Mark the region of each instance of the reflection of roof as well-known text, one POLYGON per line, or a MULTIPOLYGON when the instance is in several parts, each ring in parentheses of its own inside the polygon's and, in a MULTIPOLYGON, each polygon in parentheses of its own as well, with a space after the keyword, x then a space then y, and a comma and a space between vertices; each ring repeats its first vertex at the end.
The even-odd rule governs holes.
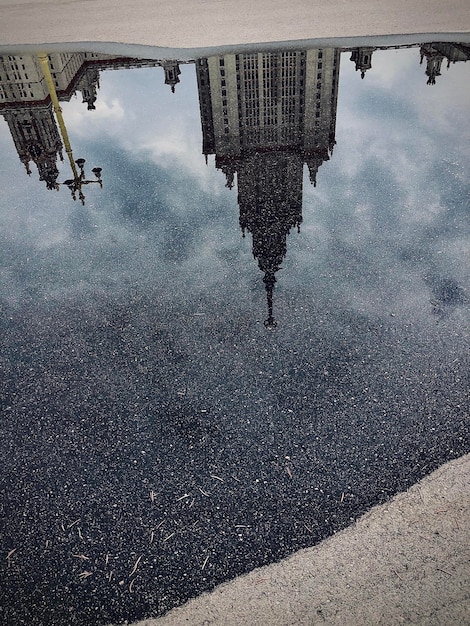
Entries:
MULTIPOLYGON (((80 83, 88 69, 92 68, 96 70, 118 70, 131 68, 154 67, 159 67, 163 66, 163 61, 147 59, 137 59, 119 56, 102 55, 92 58, 86 58, 86 53, 75 53, 85 58, 69 82, 65 89, 57 88, 57 95, 59 100, 64 101, 69 101, 76 91, 80 91, 80 83)), ((22 99, 0 102, 0 110, 22 106, 32 106, 46 104, 50 102, 50 97, 48 93, 43 99, 29 100, 22 100, 22 99)), ((0 81, 0 85, 3 84, 17 84, 17 81, 0 81)))

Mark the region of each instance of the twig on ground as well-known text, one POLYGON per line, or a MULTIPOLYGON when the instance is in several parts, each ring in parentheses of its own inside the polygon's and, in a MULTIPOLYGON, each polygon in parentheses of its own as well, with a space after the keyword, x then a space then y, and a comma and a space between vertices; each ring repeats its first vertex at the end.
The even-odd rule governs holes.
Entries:
POLYGON ((129 575, 130 576, 131 576, 135 573, 137 569, 139 564, 142 557, 142 556, 143 555, 139 556, 134 566, 129 575))
POLYGON ((217 480, 221 482, 224 482, 224 480, 220 477, 216 475, 212 475, 211 473, 210 477, 217 480))
POLYGON ((67 529, 69 529, 76 525, 77 524, 78 524, 81 518, 79 518, 76 520, 67 527, 67 529))

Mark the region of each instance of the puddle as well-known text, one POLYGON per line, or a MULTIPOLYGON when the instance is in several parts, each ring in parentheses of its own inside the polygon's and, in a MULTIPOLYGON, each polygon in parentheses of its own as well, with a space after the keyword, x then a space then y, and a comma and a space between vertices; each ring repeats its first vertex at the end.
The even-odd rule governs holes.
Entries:
POLYGON ((319 542, 448 460, 468 452, 469 220, 468 43, 415 43, 391 46, 246 48, 192 58, 138 59, 95 52, 18 53, 0 56, 0 150, 2 154, 0 216, 0 305, 2 392, 2 551, 10 556, 1 563, 4 584, 0 593, 6 624, 102 624, 158 615, 225 580, 319 542))

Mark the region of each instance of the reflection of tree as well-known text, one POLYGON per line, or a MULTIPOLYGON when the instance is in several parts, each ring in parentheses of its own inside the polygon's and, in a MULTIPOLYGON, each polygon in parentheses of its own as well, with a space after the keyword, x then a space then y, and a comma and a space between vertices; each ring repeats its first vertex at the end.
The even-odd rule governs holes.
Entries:
POLYGON ((335 141, 335 129, 339 66, 339 51, 333 49, 235 54, 200 59, 196 62, 203 138, 203 153, 216 155, 216 167, 226 175, 227 187, 232 188, 237 175, 240 225, 244 234, 246 229, 252 234, 254 255, 262 272, 267 296, 268 316, 265 325, 269 327, 276 326, 273 314, 273 293, 276 277, 287 249, 287 236, 293 226, 299 227, 302 220, 302 199, 303 165, 307 164, 311 182, 315 185, 318 168, 331 155, 335 141))

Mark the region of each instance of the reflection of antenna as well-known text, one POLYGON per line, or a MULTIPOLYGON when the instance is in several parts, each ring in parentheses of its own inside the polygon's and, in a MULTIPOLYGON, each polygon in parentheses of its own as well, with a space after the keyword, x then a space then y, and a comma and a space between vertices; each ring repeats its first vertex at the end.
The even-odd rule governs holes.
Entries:
POLYGON ((76 193, 78 192, 79 199, 84 206, 85 202, 85 197, 82 191, 82 186, 91 183, 98 183, 102 189, 102 181, 101 176, 102 168, 93 168, 92 171, 98 180, 86 180, 84 168, 85 159, 81 158, 74 161, 70 142, 58 98, 53 78, 50 71, 48 55, 41 52, 38 57, 40 63, 43 71, 47 87, 53 106, 62 138, 72 171, 73 175, 73 179, 68 179, 62 183, 70 189, 73 199, 76 200, 76 193), (76 171, 78 166, 80 172, 76 171))
POLYGON ((269 272, 267 270, 263 278, 265 285, 267 297, 268 311, 268 318, 264 322, 264 326, 267 328, 272 329, 276 327, 277 323, 273 316, 273 291, 276 280, 274 272, 269 272))

